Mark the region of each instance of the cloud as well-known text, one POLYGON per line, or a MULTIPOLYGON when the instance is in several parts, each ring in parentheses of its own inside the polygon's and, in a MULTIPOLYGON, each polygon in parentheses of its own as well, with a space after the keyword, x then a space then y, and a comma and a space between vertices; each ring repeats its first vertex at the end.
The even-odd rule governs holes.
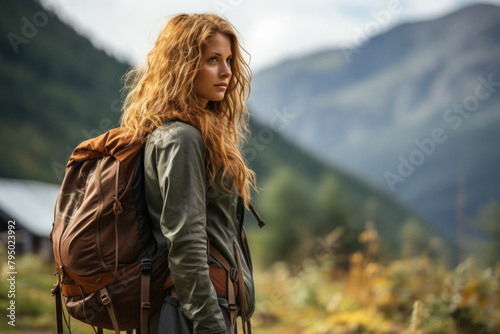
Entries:
MULTIPOLYGON (((89 37, 96 46, 107 50, 121 59, 137 64, 152 47, 159 30, 165 22, 164 17, 183 12, 217 12, 228 17, 243 36, 246 48, 252 54, 252 69, 258 70, 289 58, 295 57, 325 49, 340 47, 341 43, 352 42, 356 37, 356 29, 365 29, 366 25, 375 20, 373 14, 385 10, 394 2, 400 3, 401 13, 391 17, 391 21, 379 31, 383 32, 402 22, 426 19, 445 14, 462 6, 479 2, 475 0, 358 0, 309 0, 305 2, 297 0, 281 1, 251 0, 199 0, 193 1, 167 0, 152 0, 144 2, 133 0, 41 0, 43 4, 52 4, 58 15, 84 35, 89 37)), ((490 3, 500 4, 500 0, 489 0, 490 3)))
MULTIPOLYGON (((339 46, 340 42, 348 39, 345 32, 356 20, 351 19, 331 2, 319 6, 324 10, 318 10, 316 3, 325 3, 325 1, 312 1, 313 4, 295 1, 291 1, 285 6, 268 5, 263 1, 252 3, 263 9, 252 15, 252 21, 241 30, 248 49, 252 54, 252 62, 254 67, 258 69, 274 64, 285 59, 311 53, 315 50, 339 46)), ((238 20, 238 14, 233 17, 238 20)))

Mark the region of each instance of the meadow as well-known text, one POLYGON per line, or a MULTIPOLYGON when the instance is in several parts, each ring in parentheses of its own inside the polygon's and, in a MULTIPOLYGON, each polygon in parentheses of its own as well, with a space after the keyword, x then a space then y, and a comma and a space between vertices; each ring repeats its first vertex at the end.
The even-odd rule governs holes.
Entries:
MULTIPOLYGON (((500 266, 480 267, 474 258, 469 257, 453 268, 448 268, 442 258, 432 257, 425 251, 418 255, 389 261, 378 259, 376 230, 368 228, 358 237, 364 246, 363 250, 353 253, 342 259, 332 250, 340 234, 334 231, 324 238, 316 240, 321 247, 317 247, 313 255, 297 264, 277 262, 266 268, 256 263, 255 278, 258 304, 252 321, 254 334, 285 333, 289 334, 356 333, 400 333, 487 334, 500 332, 500 266)), ((4 316, 0 326, 1 333, 55 333, 55 314, 54 301, 50 291, 55 280, 53 264, 48 264, 35 255, 25 255, 17 260, 16 301, 16 327, 9 326, 4 316)), ((2 266, 2 278, 0 282, 0 307, 4 314, 9 304, 6 268, 2 266)), ((93 333, 92 328, 77 321, 71 321, 72 333, 93 333)))

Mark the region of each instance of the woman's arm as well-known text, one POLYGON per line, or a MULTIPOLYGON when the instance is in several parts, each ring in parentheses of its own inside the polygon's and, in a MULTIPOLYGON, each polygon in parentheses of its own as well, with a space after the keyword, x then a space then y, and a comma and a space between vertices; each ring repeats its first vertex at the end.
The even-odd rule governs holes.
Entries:
POLYGON ((181 309, 188 319, 192 320, 194 325, 194 333, 217 333, 225 331, 225 322, 219 307, 215 290, 210 280, 207 259, 206 206, 206 199, 205 195, 206 187, 204 149, 201 134, 192 126, 177 122, 169 125, 163 134, 156 139, 153 152, 156 162, 158 179, 163 200, 163 207, 160 219, 162 233, 166 237, 169 250, 169 266, 171 270, 181 309))

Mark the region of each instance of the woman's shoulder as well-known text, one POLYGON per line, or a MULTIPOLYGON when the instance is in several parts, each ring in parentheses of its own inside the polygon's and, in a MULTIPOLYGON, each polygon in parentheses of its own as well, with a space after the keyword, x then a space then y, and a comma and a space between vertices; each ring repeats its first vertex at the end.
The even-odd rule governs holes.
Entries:
POLYGON ((158 145, 166 145, 173 142, 199 145, 203 143, 201 134, 199 130, 193 126, 184 122, 180 121, 170 121, 163 124, 163 126, 158 128, 154 130, 150 137, 149 142, 158 145))

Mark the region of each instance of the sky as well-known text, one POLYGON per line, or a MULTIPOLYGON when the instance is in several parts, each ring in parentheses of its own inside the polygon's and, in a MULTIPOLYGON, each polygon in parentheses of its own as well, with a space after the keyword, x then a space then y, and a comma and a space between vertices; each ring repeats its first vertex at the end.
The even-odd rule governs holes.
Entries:
POLYGON ((72 25, 77 31, 91 40, 96 47, 103 49, 120 60, 136 65, 144 58, 153 45, 158 32, 167 21, 168 17, 180 13, 194 13, 209 12, 225 15, 242 36, 244 47, 251 54, 250 65, 254 73, 290 58, 296 58, 322 50, 336 48, 349 49, 367 39, 384 32, 403 22, 428 20, 445 15, 465 6, 484 2, 500 5, 500 0, 479 1, 475 0, 292 0, 284 1, 256 0, 142 0, 40 0, 44 6, 56 12, 63 21, 72 25))

